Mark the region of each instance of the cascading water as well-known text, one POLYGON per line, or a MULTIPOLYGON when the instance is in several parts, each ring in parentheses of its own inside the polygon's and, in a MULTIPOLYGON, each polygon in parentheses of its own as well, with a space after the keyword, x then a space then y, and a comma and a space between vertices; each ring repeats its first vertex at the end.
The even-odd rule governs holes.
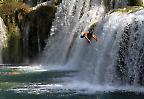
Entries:
MULTIPOLYGON (((47 46, 44 53, 44 57, 45 63, 43 60, 44 65, 65 65, 69 68, 71 66, 79 71, 77 78, 79 80, 90 82, 94 84, 102 85, 111 84, 115 85, 124 84, 131 84, 135 85, 139 84, 143 84, 143 74, 144 69, 143 62, 143 38, 143 20, 144 22, 143 14, 143 10, 133 13, 112 12, 114 13, 105 14, 105 12, 102 0, 63 0, 61 5, 56 14, 56 18, 53 24, 51 31, 51 36, 48 41, 47 46), (79 37, 81 33, 89 30, 89 28, 93 28, 93 33, 97 35, 98 41, 92 41, 92 44, 88 45, 85 41, 79 37)), ((124 4, 126 4, 126 1, 122 2, 124 4)))
POLYGON ((5 26, 2 18, 0 16, 0 36, 1 34, 0 39, 0 62, 2 65, 2 57, 1 59, 2 55, 1 53, 2 51, 2 47, 3 49, 4 43, 5 43, 7 38, 6 37, 6 26, 5 26))
MULTIPOLYGON (((136 82, 134 81, 138 79, 141 80, 138 78, 138 74, 142 71, 138 67, 142 65, 142 60, 143 52, 140 51, 143 50, 143 44, 139 42, 142 42, 142 34, 143 20, 142 16, 144 15, 139 15, 135 13, 131 14, 119 12, 115 12, 111 14, 106 16, 105 17, 100 23, 96 30, 97 30, 97 33, 99 33, 102 40, 98 42, 97 47, 98 53, 96 57, 95 55, 95 67, 94 65, 95 71, 95 77, 94 82, 101 84, 103 83, 106 84, 113 84, 111 83, 120 84, 129 84, 129 83, 133 84, 136 82)), ((138 80, 137 83, 135 84, 138 84, 138 80)))
POLYGON ((144 29, 143 28, 144 24, 144 20, 143 16, 144 10, 141 10, 133 14, 130 14, 126 17, 128 17, 132 20, 131 22, 125 31, 125 37, 124 37, 121 39, 126 40, 122 42, 126 44, 124 47, 121 43, 120 46, 120 51, 122 48, 124 49, 123 53, 121 52, 121 57, 119 54, 119 61, 117 61, 119 65, 117 68, 120 68, 124 70, 120 72, 120 71, 117 72, 120 77, 120 79, 119 80, 124 82, 125 83, 129 83, 135 85, 139 85, 139 84, 143 85, 143 68, 144 70, 143 61, 144 63, 143 56, 143 49, 144 51, 143 44, 144 41, 143 36, 144 36, 143 33, 144 29), (124 53, 125 53, 125 55, 123 54, 124 53))
POLYGON ((25 61, 26 63, 30 63, 29 62, 28 58, 27 60, 28 56, 28 52, 29 54, 28 50, 29 46, 28 41, 29 43, 29 37, 30 25, 27 21, 25 24, 24 33, 25 31, 24 36, 23 42, 25 53, 24 51, 24 55, 23 58, 24 56, 26 60, 25 61))
POLYGON ((100 19, 104 12, 104 9, 102 5, 102 1, 98 0, 71 0, 67 1, 63 0, 61 6, 58 11, 56 15, 56 18, 51 30, 51 37, 48 41, 47 47, 46 49, 46 53, 43 54, 46 54, 46 61, 49 60, 48 63, 51 64, 63 64, 65 61, 67 55, 71 53, 67 53, 73 48, 70 48, 76 44, 77 43, 74 43, 81 33, 85 31, 89 28, 91 24, 95 23, 100 19))

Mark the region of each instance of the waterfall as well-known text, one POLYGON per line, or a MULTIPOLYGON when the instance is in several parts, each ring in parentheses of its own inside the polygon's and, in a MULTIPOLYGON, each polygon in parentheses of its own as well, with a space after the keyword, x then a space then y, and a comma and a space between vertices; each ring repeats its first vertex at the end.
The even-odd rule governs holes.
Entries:
MULTIPOLYGON (((122 84, 143 85, 144 83, 144 79, 143 75, 144 69, 143 63, 144 53, 144 36, 143 32, 144 20, 144 10, 137 11, 132 13, 122 12, 117 12, 109 13, 105 14, 105 8, 102 0, 63 0, 61 5, 56 14, 56 18, 53 24, 51 31, 51 35, 47 43, 42 60, 46 60, 41 62, 49 66, 54 65, 65 65, 69 68, 71 66, 80 72, 76 75, 78 80, 87 81, 94 84, 103 85, 107 84, 110 85, 118 85, 122 84), (81 33, 90 30, 88 29, 93 28, 93 33, 97 35, 98 39, 97 43, 93 40, 91 44, 87 44, 84 39, 80 38, 81 33)), ((119 0, 120 4, 127 5, 127 0, 123 1, 119 0)), ((114 3, 115 8, 119 7, 114 3)))
MULTIPOLYGON (((91 24, 95 23, 100 19, 104 12, 104 8, 102 4, 103 2, 99 0, 72 0, 66 1, 68 0, 63 0, 61 5, 56 14, 56 18, 53 24, 51 31, 51 36, 49 40, 48 41, 47 46, 45 50, 46 51, 44 54, 46 59, 44 60, 48 61, 49 64, 63 64, 65 61, 67 54, 71 54, 69 53, 68 52, 72 49, 71 46, 76 43, 74 43, 79 37, 82 32, 87 31, 87 30, 91 25, 91 24)), ((48 62, 43 62, 46 63, 48 62)))
POLYGON ((139 77, 139 73, 141 73, 140 67, 139 66, 143 67, 142 64, 143 59, 142 61, 143 54, 142 49, 143 51, 143 43, 139 43, 143 41, 143 34, 142 36, 143 30, 143 21, 144 19, 142 14, 139 14, 135 13, 131 14, 119 12, 115 12, 113 13, 105 16, 105 17, 100 23, 96 30, 99 33, 102 40, 97 43, 97 56, 95 55, 93 63, 94 63, 94 68, 93 66, 95 78, 91 79, 96 83, 101 84, 114 84, 112 83, 119 84, 129 84, 129 83, 133 84, 136 82, 137 85, 140 80, 139 77))
MULTIPOLYGON (((127 47, 124 60, 123 61, 125 68, 125 72, 122 72, 121 75, 121 80, 122 80, 127 83, 129 83, 135 85, 142 84, 142 85, 144 84, 143 79, 144 79, 143 76, 143 71, 144 67, 143 65, 144 59, 143 61, 144 54, 143 56, 144 52, 143 54, 144 46, 144 42, 143 44, 144 40, 143 38, 144 36, 143 34, 144 30, 143 28, 144 24, 144 17, 143 19, 144 14, 144 10, 141 10, 133 14, 131 20, 132 18, 132 21, 126 32, 128 33, 125 33, 129 36, 128 39, 127 43, 128 43, 126 47, 127 47)), ((131 14, 130 13, 128 17, 130 17, 131 14)), ((119 65, 118 67, 120 67, 119 65)))
POLYGON ((24 31, 24 35, 23 44, 24 54, 23 55, 25 56, 23 56, 25 60, 25 63, 29 63, 28 55, 29 51, 28 53, 29 43, 29 36, 30 26, 29 22, 26 22, 24 28, 25 26, 24 31))
POLYGON ((6 38, 7 40, 6 33, 6 27, 4 23, 2 18, 0 16, 0 36, 1 34, 0 39, 0 62, 2 65, 2 51, 3 47, 7 46, 6 45, 5 42, 6 44, 6 38))

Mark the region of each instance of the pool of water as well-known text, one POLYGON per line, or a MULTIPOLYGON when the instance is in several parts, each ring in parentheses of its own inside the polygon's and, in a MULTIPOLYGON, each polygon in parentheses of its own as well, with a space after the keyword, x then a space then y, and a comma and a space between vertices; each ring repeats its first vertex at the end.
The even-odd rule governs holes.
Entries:
POLYGON ((49 70, 43 69, 39 67, 1 67, 0 70, 1 75, 0 76, 0 99, 144 99, 144 89, 143 87, 123 86, 110 86, 106 85, 102 86, 88 83, 89 82, 78 81, 74 81, 76 80, 72 79, 76 71, 60 70, 62 71, 53 70, 49 70))

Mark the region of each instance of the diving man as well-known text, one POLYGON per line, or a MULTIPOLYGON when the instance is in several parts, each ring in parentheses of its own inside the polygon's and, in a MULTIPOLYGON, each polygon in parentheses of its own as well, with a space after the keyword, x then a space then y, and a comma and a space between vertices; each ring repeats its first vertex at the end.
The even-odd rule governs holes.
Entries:
POLYGON ((92 38, 97 41, 97 36, 93 34, 94 30, 96 26, 96 23, 92 24, 88 31, 88 32, 81 33, 83 34, 79 37, 84 38, 86 39, 88 43, 91 43, 91 38, 92 38))
POLYGON ((85 38, 89 44, 90 42, 91 44, 91 38, 95 39, 97 42, 97 36, 89 32, 84 32, 81 36, 81 38, 85 38))

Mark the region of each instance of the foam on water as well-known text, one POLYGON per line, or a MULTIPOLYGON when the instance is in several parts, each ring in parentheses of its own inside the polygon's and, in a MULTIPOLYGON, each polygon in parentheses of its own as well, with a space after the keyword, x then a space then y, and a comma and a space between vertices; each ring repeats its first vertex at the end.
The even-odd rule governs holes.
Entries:
POLYGON ((69 83, 56 84, 58 83, 54 84, 43 84, 45 85, 38 83, 39 84, 35 83, 35 84, 33 83, 28 85, 24 85, 24 86, 20 88, 10 89, 8 90, 15 91, 16 93, 20 93, 37 94, 50 93, 52 94, 61 93, 65 94, 63 93, 70 93, 74 92, 76 94, 96 94, 98 92, 104 93, 115 92, 115 91, 120 92, 131 92, 140 93, 144 93, 144 87, 140 87, 128 86, 115 86, 105 85, 101 86, 97 85, 93 85, 89 83, 85 82, 79 82, 76 81, 69 83))
POLYGON ((140 9, 140 11, 135 12, 131 13, 123 12, 112 12, 105 15, 105 8, 103 4, 103 0, 63 0, 61 5, 56 14, 56 18, 53 24, 51 31, 51 36, 48 41, 47 46, 44 52, 44 56, 42 59, 43 65, 52 70, 57 69, 57 70, 64 69, 69 69, 73 68, 77 71, 79 71, 72 79, 77 82, 69 85, 63 85, 69 88, 69 87, 87 89, 99 91, 116 90, 120 89, 121 90, 125 90, 134 91, 141 88, 137 87, 137 86, 144 83, 143 80, 144 78, 142 73, 144 72, 143 60, 144 56, 144 44, 141 42, 144 42, 144 33, 143 35, 144 30, 143 25, 144 27, 144 10, 140 9), (93 41, 89 46, 83 39, 80 39, 80 34, 88 30, 94 25, 93 29, 93 33, 97 35, 98 40, 97 42, 93 41), (80 83, 82 82, 88 82, 86 83, 80 83))

